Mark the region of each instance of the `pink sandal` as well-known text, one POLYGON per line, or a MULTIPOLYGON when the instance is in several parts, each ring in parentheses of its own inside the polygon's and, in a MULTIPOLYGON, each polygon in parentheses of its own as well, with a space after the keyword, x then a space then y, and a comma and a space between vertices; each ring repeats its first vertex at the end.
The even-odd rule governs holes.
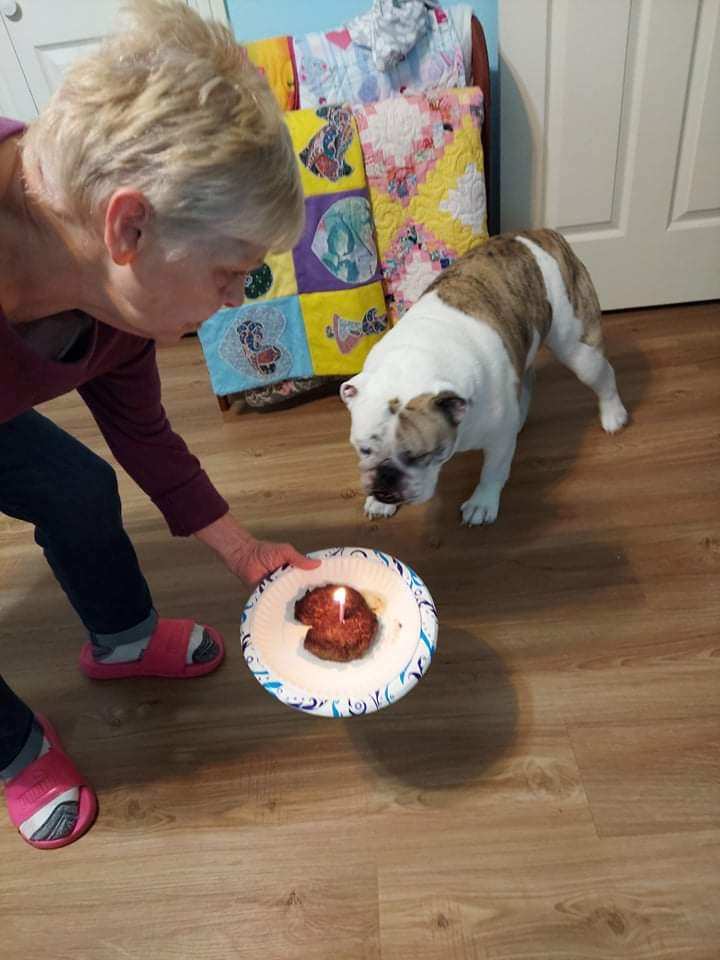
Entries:
POLYGON ((34 841, 20 834, 27 843, 39 849, 54 849, 73 843, 89 830, 96 818, 98 809, 97 798, 90 784, 79 772, 64 750, 57 734, 46 718, 36 714, 36 718, 50 744, 48 752, 28 765, 15 777, 5 785, 5 797, 11 821, 20 833, 20 826, 44 806, 60 795, 73 788, 79 788, 79 804, 77 821, 72 832, 64 838, 48 841, 34 841))
POLYGON ((84 644, 78 666, 86 676, 96 680, 148 677, 175 678, 192 678, 209 674, 219 666, 225 655, 224 643, 220 634, 208 626, 203 627, 218 647, 218 653, 212 660, 202 663, 186 663, 186 655, 191 633, 196 624, 191 620, 159 619, 148 645, 140 659, 126 663, 104 664, 93 657, 92 646, 89 641, 84 644))

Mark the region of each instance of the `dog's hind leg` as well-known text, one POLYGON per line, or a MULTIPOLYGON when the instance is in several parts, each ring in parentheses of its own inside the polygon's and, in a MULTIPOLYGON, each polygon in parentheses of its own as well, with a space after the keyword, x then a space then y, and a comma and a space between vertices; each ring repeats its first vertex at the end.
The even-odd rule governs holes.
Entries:
POLYGON ((554 257, 528 238, 519 238, 533 253, 543 277, 548 299, 552 309, 552 320, 546 343, 559 360, 576 374, 579 379, 597 394, 602 427, 610 433, 620 430, 628 420, 627 413, 618 394, 614 371, 604 354, 599 300, 588 271, 563 238, 551 233, 545 240, 553 248, 554 257), (567 277, 572 277, 568 287, 561 271, 561 263, 567 277))
POLYGON ((614 370, 604 355, 602 344, 594 345, 584 342, 569 330, 559 331, 553 329, 548 338, 548 346, 561 362, 575 373, 579 380, 593 390, 598 398, 600 417, 603 428, 608 433, 618 432, 627 422, 628 414, 618 394, 614 370))
POLYGON ((520 408, 519 413, 520 417, 518 431, 522 430, 526 422, 532 398, 535 380, 535 369, 531 367, 525 371, 522 379, 519 403, 520 408))

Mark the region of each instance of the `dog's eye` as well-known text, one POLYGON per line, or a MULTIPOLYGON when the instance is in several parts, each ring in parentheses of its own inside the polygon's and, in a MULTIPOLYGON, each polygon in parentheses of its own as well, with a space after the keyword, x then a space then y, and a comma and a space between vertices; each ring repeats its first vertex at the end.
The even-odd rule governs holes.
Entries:
POLYGON ((412 455, 406 451, 400 456, 401 461, 404 465, 409 467, 426 465, 431 460, 431 454, 412 455))
POLYGON ((370 456, 372 452, 370 448, 366 447, 360 447, 359 452, 361 456, 366 457, 370 456))

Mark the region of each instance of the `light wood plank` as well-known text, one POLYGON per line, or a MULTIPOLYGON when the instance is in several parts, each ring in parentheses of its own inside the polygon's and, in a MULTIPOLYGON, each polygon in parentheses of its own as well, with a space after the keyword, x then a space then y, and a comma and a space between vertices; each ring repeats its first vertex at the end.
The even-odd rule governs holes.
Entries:
POLYGON ((715 718, 648 722, 631 725, 609 724, 579 724, 571 727, 571 738, 598 833, 602 836, 618 836, 649 833, 675 833, 720 828, 720 714, 715 718))
POLYGON ((720 939, 720 921, 714 908, 720 891, 719 873, 720 849, 716 834, 697 834, 692 843, 677 837, 625 839, 574 845, 549 841, 541 847, 494 852, 468 837, 460 863, 436 865, 423 864, 419 855, 406 865, 380 866, 381 937, 384 956, 399 960, 422 960, 441 957, 450 960, 715 960, 720 939))
MULTIPOLYGON (((720 710, 720 482, 720 305, 699 305, 608 316, 604 328, 633 424, 616 438, 601 433, 591 394, 547 357, 541 362, 535 398, 495 527, 472 531, 460 529, 456 509, 475 483, 482 458, 473 454, 449 464, 436 501, 382 524, 365 521, 345 409, 333 398, 286 412, 221 417, 195 340, 161 355, 165 402, 172 419, 244 521, 260 536, 289 539, 305 550, 349 542, 381 547, 407 560, 425 576, 440 606, 441 630, 437 661, 413 694, 382 714, 349 722, 307 718, 281 707, 251 679, 240 654, 238 620, 246 592, 198 542, 171 539, 158 512, 126 476, 119 474, 127 524, 161 613, 210 621, 228 638, 228 660, 216 675, 189 684, 149 681, 103 685, 86 681, 74 666, 83 633, 25 526, 0 516, 0 645, 3 674, 26 700, 55 720, 72 755, 100 791, 101 817, 86 839, 62 852, 41 854, 25 846, 7 825, 0 830, 0 924, 3 956, 15 960, 32 952, 59 960, 458 960, 717 960, 720 863, 712 745, 720 710)), ((70 395, 46 406, 46 413, 104 456, 108 452, 81 400, 70 395)))

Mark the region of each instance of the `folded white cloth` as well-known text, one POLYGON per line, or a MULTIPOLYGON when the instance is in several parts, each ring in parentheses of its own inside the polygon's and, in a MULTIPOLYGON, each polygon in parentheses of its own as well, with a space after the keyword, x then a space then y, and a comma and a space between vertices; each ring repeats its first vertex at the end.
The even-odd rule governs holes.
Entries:
POLYGON ((472 18, 474 11, 470 4, 461 3, 449 6, 445 8, 455 29, 463 54, 466 83, 471 86, 472 78, 472 18))
POLYGON ((375 68, 382 72, 386 72, 399 63, 427 32, 430 28, 429 11, 439 8, 439 0, 374 0, 372 7, 368 12, 353 19, 347 25, 353 42, 371 49, 375 68))

